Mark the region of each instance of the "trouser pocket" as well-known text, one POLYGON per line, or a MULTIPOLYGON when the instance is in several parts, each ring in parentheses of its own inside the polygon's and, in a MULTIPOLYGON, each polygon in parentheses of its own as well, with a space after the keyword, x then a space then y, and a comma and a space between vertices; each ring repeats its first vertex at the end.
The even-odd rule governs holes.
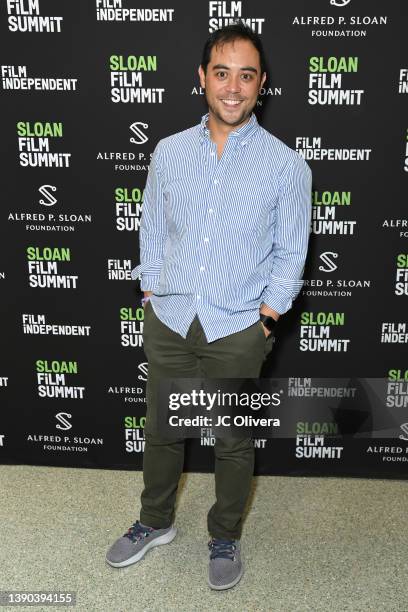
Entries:
POLYGON ((266 358, 271 352, 273 348, 275 340, 275 336, 274 332, 270 333, 267 337, 265 334, 263 325, 261 321, 260 320, 257 324, 262 335, 263 342, 264 346, 264 361, 266 358))

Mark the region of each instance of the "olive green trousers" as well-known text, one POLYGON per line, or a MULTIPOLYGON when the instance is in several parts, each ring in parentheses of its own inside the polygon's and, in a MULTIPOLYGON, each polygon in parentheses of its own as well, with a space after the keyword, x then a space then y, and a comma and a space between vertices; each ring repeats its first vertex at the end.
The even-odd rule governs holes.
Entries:
MULTIPOLYGON (((156 528, 167 528, 174 522, 175 512, 174 508, 179 479, 183 471, 185 438, 165 438, 158 432, 157 417, 159 409, 158 390, 160 378, 258 378, 264 361, 273 348, 274 338, 272 334, 267 337, 260 321, 243 330, 212 342, 208 343, 197 315, 190 326, 186 339, 163 324, 156 315, 149 300, 145 307, 145 316, 143 333, 144 349, 148 362, 148 374, 146 396, 147 406, 145 428, 145 447, 143 461, 143 471, 144 489, 141 495, 141 506, 140 519, 143 524, 156 528)), ((242 530, 242 517, 250 491, 254 468, 254 446, 251 438, 232 438, 216 438, 214 447, 215 459, 215 502, 208 512, 207 525, 210 535, 216 538, 240 539, 242 530)))

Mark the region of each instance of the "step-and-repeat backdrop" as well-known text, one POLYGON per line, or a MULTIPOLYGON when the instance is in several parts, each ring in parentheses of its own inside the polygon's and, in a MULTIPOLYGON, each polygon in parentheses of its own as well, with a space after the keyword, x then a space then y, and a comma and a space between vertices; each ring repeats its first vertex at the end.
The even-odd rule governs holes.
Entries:
MULTIPOLYGON (((289 0, 285 2, 174 0, 145 3, 130 0, 3 0, 0 9, 1 53, 1 149, 2 185, 0 264, 1 301, 0 422, 0 462, 141 470, 144 446, 145 391, 148 366, 144 352, 140 282, 131 280, 129 271, 139 263, 139 232, 145 182, 152 153, 159 139, 197 124, 207 109, 197 74, 203 45, 210 31, 240 18, 262 36, 268 62, 268 78, 255 109, 260 123, 305 158, 313 171, 313 216, 304 286, 292 309, 280 319, 274 348, 261 376, 284 380, 279 391, 299 402, 285 414, 291 423, 287 437, 255 438, 257 474, 326 474, 405 478, 408 472, 408 224, 406 186, 408 181, 406 7, 402 0, 289 0), (352 396, 355 403, 345 418, 339 403, 352 396)), ((186 441, 186 470, 212 471, 214 437, 204 428, 200 439, 186 441)))

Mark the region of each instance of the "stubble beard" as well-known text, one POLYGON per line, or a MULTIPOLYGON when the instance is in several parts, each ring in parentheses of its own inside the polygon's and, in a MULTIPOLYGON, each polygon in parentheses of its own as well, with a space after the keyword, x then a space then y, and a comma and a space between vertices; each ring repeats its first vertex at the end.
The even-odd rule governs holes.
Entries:
POLYGON ((208 100, 206 95, 207 104, 210 112, 220 121, 226 125, 231 126, 236 126, 241 124, 245 122, 249 118, 253 111, 255 104, 252 108, 245 110, 244 109, 237 119, 229 121, 224 118, 208 100))

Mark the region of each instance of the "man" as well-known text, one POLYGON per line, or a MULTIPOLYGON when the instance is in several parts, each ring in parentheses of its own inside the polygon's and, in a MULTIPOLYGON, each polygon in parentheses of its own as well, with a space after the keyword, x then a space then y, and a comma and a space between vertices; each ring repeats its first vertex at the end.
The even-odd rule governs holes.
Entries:
MULTIPOLYGON (((113 567, 122 567, 138 561, 154 546, 171 542, 177 533, 173 524, 175 498, 184 458, 184 438, 164 438, 157 425, 159 411, 158 390, 160 378, 258 378, 263 363, 273 346, 275 325, 281 315, 289 310, 303 283, 301 279, 307 252, 311 212, 311 171, 299 155, 259 125, 253 110, 266 77, 264 55, 260 38, 243 24, 232 24, 211 34, 204 48, 199 74, 209 110, 198 125, 161 140, 154 151, 146 185, 140 231, 140 265, 132 272, 135 279, 141 274, 141 287, 145 295, 144 349, 149 362, 143 474, 145 487, 142 493, 140 518, 108 551, 107 560, 113 567)), ((210 536, 209 586, 218 590, 230 588, 239 583, 243 570, 240 552, 243 512, 250 490, 254 464, 254 447, 251 438, 216 438, 215 448, 215 482, 216 502, 208 512, 208 529, 210 536)))

